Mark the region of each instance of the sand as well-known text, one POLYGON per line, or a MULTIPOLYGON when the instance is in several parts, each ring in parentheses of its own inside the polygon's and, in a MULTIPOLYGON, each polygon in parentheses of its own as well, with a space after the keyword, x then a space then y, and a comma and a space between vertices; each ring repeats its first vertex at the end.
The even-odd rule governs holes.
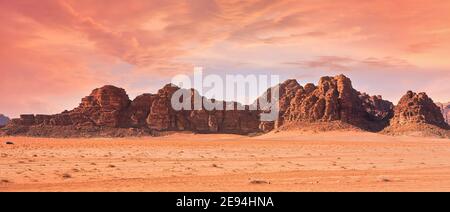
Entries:
POLYGON ((295 132, 283 132, 254 137, 231 135, 197 135, 181 133, 164 137, 126 138, 66 139, 29 138, 23 137, 0 137, 0 191, 450 191, 450 139, 395 137, 363 132, 332 132, 316 134, 295 132), (14 145, 7 145, 5 141, 13 141, 14 145))

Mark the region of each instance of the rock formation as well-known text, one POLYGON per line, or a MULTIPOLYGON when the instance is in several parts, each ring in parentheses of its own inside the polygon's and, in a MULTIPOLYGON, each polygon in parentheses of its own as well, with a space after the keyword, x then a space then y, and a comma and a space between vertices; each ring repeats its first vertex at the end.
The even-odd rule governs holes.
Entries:
POLYGON ((415 134, 434 135, 442 137, 449 137, 449 126, 445 121, 440 109, 426 93, 415 93, 409 90, 400 100, 394 110, 394 117, 390 121, 390 126, 384 130, 386 132, 390 134, 415 134))
POLYGON ((311 123, 315 123, 319 122, 325 124, 337 121, 362 129, 372 131, 380 131, 389 123, 389 119, 393 113, 393 104, 388 101, 382 100, 381 96, 370 96, 359 92, 353 89, 350 79, 342 75, 332 77, 322 77, 317 86, 313 84, 309 83, 304 86, 300 86, 296 81, 290 80, 280 85, 280 118, 278 122, 273 125, 277 127, 283 126, 293 128, 302 128, 311 123))
POLYGON ((4 126, 11 120, 9 118, 2 114, 0 114, 0 127, 4 126))
MULTIPOLYGON (((14 135, 19 134, 23 135, 63 137, 108 136, 152 135, 158 132, 167 131, 189 131, 203 133, 226 133, 247 134, 259 132, 259 111, 237 110, 236 105, 234 110, 214 110, 210 111, 203 108, 199 110, 184 110, 176 111, 171 106, 171 99, 173 94, 181 88, 168 84, 159 90, 157 94, 144 94, 137 97, 131 102, 124 89, 118 88, 110 85, 95 89, 90 95, 83 98, 79 106, 72 110, 53 115, 35 115, 31 114, 21 115, 19 119, 14 119, 2 132, 7 135, 14 135)), ((203 99, 196 90, 184 90, 187 95, 191 95, 190 99, 196 98, 203 99)), ((222 105, 231 104, 223 101, 222 105)))
POLYGON ((272 98, 271 89, 266 92, 250 106, 243 106, 235 102, 224 102, 202 97, 195 89, 181 89, 171 84, 166 85, 155 94, 142 94, 131 101, 124 90, 110 85, 95 89, 90 95, 83 98, 79 106, 72 110, 53 115, 40 115, 26 114, 10 121, 8 125, 0 129, 0 134, 7 135, 47 136, 54 137, 126 136, 157 135, 165 132, 178 131, 188 131, 198 133, 224 133, 247 134, 266 132, 273 130, 304 129, 322 130, 351 129, 365 130, 375 132, 382 131, 389 134, 400 134, 412 126, 417 131, 422 129, 419 125, 426 125, 425 129, 436 128, 440 135, 446 135, 449 131, 440 110, 426 94, 409 92, 403 97, 395 108, 391 102, 383 100, 381 96, 371 96, 354 89, 350 79, 343 75, 332 77, 322 77, 316 85, 309 83, 302 86, 295 80, 288 80, 276 86, 280 95, 277 101, 279 109, 278 121, 260 121, 261 114, 270 110, 262 104, 262 100, 272 98), (172 106, 172 97, 180 91, 187 100, 187 107, 176 111, 172 106), (231 110, 216 109, 211 110, 202 106, 196 109, 194 99, 198 99, 216 104, 225 108, 232 105, 231 110), (259 110, 249 110, 256 106, 259 110), (242 106, 245 110, 239 110, 242 106))
POLYGON ((391 125, 404 125, 414 123, 425 123, 435 125, 441 127, 445 127, 447 126, 439 108, 427 95, 426 93, 415 93, 411 91, 408 91, 407 94, 402 97, 399 102, 395 109, 395 115, 391 121, 391 125))
POLYGON ((297 91, 302 88, 300 84, 294 79, 290 79, 274 87, 274 89, 270 88, 257 99, 253 105, 255 105, 263 111, 269 112, 269 109, 264 107, 261 103, 261 101, 268 102, 277 101, 276 103, 278 107, 279 111, 278 120, 275 122, 262 122, 260 125, 260 129, 266 132, 270 131, 283 125, 284 119, 284 114, 290 109, 292 99, 294 98, 297 91), (270 94, 272 90, 279 92, 279 98, 277 99, 270 94))

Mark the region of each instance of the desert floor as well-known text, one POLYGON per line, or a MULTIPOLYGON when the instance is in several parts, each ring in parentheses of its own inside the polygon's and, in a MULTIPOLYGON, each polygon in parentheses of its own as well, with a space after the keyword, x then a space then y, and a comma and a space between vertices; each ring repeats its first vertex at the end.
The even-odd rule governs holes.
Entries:
POLYGON ((370 133, 354 132, 334 132, 315 134, 308 134, 296 132, 283 132, 254 137, 231 135, 206 135, 180 134, 154 138, 135 138, 59 139, 30 138, 20 137, 0 137, 0 191, 450 191, 450 139, 442 139, 403 137, 392 137, 370 133), (5 141, 12 141, 15 145, 7 145, 5 141))

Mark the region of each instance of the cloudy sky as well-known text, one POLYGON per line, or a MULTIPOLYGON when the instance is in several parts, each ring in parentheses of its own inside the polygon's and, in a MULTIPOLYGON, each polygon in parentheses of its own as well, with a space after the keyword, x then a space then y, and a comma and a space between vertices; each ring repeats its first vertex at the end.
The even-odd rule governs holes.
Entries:
POLYGON ((408 90, 425 91, 436 101, 450 101, 450 0, 378 0, 371 1, 349 0, 291 0, 215 0, 44 0, 0 0, 0 112, 14 117, 21 113, 57 113, 77 106, 81 98, 89 94, 92 89, 107 84, 112 84, 126 89, 132 98, 141 93, 153 93, 178 73, 191 74, 193 66, 202 66, 206 73, 252 74, 257 73, 271 73, 280 75, 281 79, 296 78, 300 83, 317 82, 320 76, 343 73, 352 79, 355 88, 373 95, 381 94, 386 99, 395 102, 408 90))

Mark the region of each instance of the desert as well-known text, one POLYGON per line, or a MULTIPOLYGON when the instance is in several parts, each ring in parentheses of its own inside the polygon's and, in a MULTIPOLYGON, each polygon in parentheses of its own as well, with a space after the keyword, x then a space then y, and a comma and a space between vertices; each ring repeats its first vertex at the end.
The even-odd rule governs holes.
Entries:
POLYGON ((177 133, 161 137, 107 138, 73 138, 65 139, 53 138, 1 137, 0 152, 0 191, 450 191, 450 139, 379 135, 375 133, 341 131, 318 133, 294 131, 296 132, 281 132, 252 137, 238 135, 177 133), (14 142, 7 146, 4 141, 14 142))
POLYGON ((107 1, 51 0, 31 1, 0 1, 0 192, 44 191, 130 191, 171 192, 234 191, 239 192, 288 191, 450 191, 450 59, 450 1, 370 1, 216 0, 155 0, 107 1))
MULTIPOLYGON (((168 84, 154 94, 144 94, 130 100, 125 90, 114 86, 105 86, 93 90, 91 94, 83 98, 79 106, 72 110, 53 115, 25 114, 11 121, 0 129, 0 191, 450 191, 450 130, 440 109, 426 93, 409 91, 395 105, 379 96, 371 96, 353 89, 350 79, 343 75, 321 77, 317 86, 310 83, 302 86, 295 80, 288 80, 278 85, 281 96, 276 102, 280 108, 278 120, 269 122, 258 119, 266 108, 254 111, 244 110, 209 111, 205 109, 175 111, 170 104, 171 96, 181 88, 168 84)), ((199 96, 198 92, 192 89, 184 91, 193 96, 199 96)), ((260 97, 270 98, 270 89, 260 97)))

